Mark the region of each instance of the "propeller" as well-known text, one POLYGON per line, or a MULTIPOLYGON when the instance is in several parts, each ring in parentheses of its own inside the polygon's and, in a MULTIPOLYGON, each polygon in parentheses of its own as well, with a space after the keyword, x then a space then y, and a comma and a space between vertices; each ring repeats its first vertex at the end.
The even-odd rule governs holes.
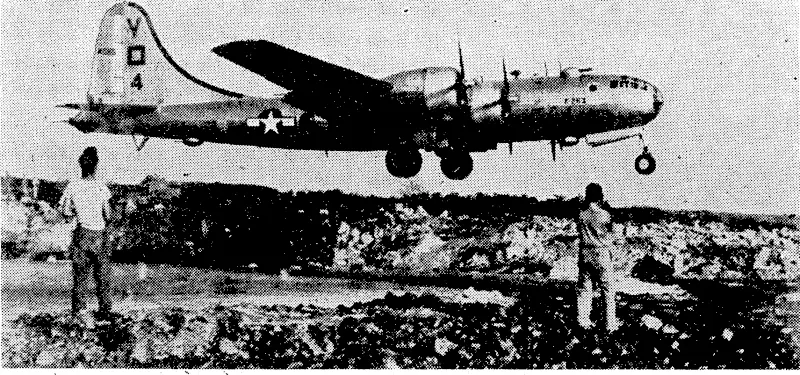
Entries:
POLYGON ((459 70, 457 77, 455 85, 454 83, 454 88, 456 91, 456 99, 459 106, 463 108, 468 106, 468 101, 467 88, 465 82, 465 70, 461 45, 459 40, 458 44, 459 60, 460 72, 459 70))
POLYGON ((502 61, 503 79, 503 86, 500 91, 500 96, 497 100, 484 105, 480 108, 487 109, 491 108, 499 104, 501 108, 501 119, 505 120, 511 112, 511 106, 509 98, 510 90, 510 84, 507 75, 507 71, 504 57, 502 61))
POLYGON ((509 115, 511 111, 511 107, 509 98, 510 90, 510 86, 507 75, 506 65, 504 57, 502 61, 503 79, 503 86, 500 93, 501 96, 499 100, 501 107, 501 118, 504 119, 509 115))

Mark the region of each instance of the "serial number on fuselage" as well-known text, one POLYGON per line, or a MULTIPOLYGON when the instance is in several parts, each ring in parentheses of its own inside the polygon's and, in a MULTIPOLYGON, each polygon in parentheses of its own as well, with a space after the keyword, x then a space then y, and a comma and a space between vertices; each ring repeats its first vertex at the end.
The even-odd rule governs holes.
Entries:
POLYGON ((564 99, 564 103, 565 105, 578 104, 586 104, 586 98, 584 97, 573 97, 571 98, 566 98, 564 99))

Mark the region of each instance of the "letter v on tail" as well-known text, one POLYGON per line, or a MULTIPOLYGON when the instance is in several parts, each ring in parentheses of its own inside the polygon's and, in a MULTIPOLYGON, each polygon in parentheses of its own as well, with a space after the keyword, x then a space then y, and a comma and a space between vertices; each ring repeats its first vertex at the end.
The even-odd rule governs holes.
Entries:
POLYGON ((141 18, 137 17, 135 23, 132 23, 131 19, 129 18, 127 19, 127 23, 130 30, 133 38, 136 38, 141 20, 141 18))

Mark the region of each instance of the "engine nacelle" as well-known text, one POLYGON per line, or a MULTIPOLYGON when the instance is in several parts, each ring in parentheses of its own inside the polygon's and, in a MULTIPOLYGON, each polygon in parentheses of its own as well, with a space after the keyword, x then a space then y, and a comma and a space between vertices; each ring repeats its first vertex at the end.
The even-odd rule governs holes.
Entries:
POLYGON ((183 143, 188 146, 192 147, 196 147, 204 143, 205 142, 201 139, 192 137, 187 138, 183 139, 183 143))
POLYGON ((559 145, 562 147, 567 146, 567 147, 576 145, 579 143, 580 139, 576 137, 566 137, 559 140, 559 145))

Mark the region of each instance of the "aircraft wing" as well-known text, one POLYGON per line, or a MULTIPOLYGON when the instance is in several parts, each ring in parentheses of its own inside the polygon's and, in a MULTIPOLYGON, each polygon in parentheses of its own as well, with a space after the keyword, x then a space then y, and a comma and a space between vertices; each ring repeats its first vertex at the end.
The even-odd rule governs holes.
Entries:
POLYGON ((334 111, 337 118, 362 110, 370 111, 368 104, 378 96, 388 93, 392 88, 391 84, 304 54, 265 40, 246 40, 227 43, 213 48, 213 52, 291 91, 290 97, 298 98, 295 105, 302 109, 316 112, 322 115, 334 111), (358 107, 348 106, 342 107, 343 98, 351 102, 361 103, 358 107))

